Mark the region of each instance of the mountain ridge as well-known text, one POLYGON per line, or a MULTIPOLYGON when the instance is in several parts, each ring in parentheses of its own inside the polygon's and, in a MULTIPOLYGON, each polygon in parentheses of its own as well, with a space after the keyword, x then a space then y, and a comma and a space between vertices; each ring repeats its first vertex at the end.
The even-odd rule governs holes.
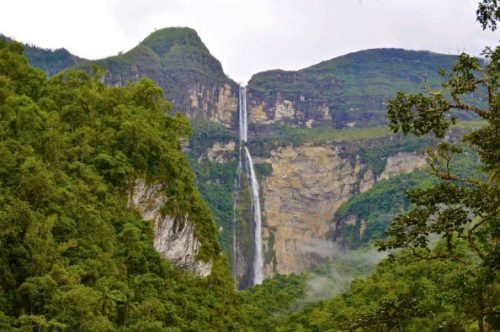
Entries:
MULTIPOLYGON (((24 48, 24 55, 30 60, 30 64, 41 69, 49 76, 55 75, 59 71, 67 69, 79 63, 87 60, 71 53, 65 48, 60 48, 52 49, 39 47, 31 44, 21 43, 24 48)), ((0 33, 0 40, 9 43, 16 41, 17 40, 0 33)))
MULTIPOLYGON (((254 74, 248 83, 248 94, 250 135, 255 136, 262 132, 260 127, 276 123, 291 127, 316 127, 325 126, 337 128, 386 125, 385 102, 401 90, 412 93, 425 91, 423 82, 424 76, 432 86, 438 87, 443 78, 437 74, 439 69, 450 70, 457 56, 428 51, 408 50, 400 48, 376 48, 352 52, 326 60, 298 70, 271 69, 254 74)), ((28 46, 25 52, 32 64, 53 75, 56 69, 80 68, 90 71, 93 64, 107 69, 105 82, 110 85, 123 85, 129 81, 135 81, 144 76, 150 77, 164 89, 164 98, 173 102, 173 110, 189 117, 217 122, 233 129, 237 129, 238 95, 238 84, 225 73, 221 64, 210 52, 195 30, 187 27, 158 29, 145 37, 138 45, 123 53, 96 60, 86 60, 75 56, 64 50, 53 51, 65 54, 66 60, 53 65, 57 58, 50 51, 28 46)))
POLYGON ((438 74, 439 69, 450 70, 458 56, 441 54, 428 51, 414 51, 397 48, 378 48, 349 53, 296 71, 271 70, 255 74, 249 82, 248 87, 251 103, 252 123, 260 125, 279 123, 294 127, 315 127, 326 125, 338 128, 351 127, 366 127, 386 124, 385 113, 385 103, 400 90, 409 93, 425 92, 424 78, 433 87, 439 87, 444 78, 438 74))

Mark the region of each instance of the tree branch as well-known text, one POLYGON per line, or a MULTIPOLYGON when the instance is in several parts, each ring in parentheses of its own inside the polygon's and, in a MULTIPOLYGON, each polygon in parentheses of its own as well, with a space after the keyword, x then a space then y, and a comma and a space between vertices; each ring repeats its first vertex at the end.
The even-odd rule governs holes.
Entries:
POLYGON ((453 98, 456 103, 457 104, 450 104, 448 108, 452 108, 459 109, 467 111, 471 111, 475 113, 484 119, 488 119, 490 118, 490 114, 489 112, 474 106, 465 104, 457 97, 453 98))

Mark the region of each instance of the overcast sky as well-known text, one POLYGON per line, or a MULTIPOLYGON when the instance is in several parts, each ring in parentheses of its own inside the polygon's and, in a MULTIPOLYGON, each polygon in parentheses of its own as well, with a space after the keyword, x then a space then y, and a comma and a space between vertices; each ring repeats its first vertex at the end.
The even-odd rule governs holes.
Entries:
POLYGON ((21 41, 47 48, 65 47, 72 53, 88 59, 95 59, 117 54, 133 47, 155 29, 174 26, 189 26, 196 30, 213 55, 220 60, 226 73, 235 80, 245 82, 256 72, 271 69, 300 69, 342 54, 369 48, 384 47, 397 47, 454 54, 464 51, 478 55, 485 45, 496 45, 500 37, 500 32, 483 32, 475 19, 475 12, 478 0, 135 0, 0 0, 0 32, 21 41))

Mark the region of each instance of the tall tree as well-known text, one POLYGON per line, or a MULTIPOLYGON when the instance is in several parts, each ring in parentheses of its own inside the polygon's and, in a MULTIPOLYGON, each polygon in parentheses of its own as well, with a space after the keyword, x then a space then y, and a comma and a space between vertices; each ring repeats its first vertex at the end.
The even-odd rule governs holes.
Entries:
MULTIPOLYGON (((436 147, 428 149, 428 161, 431 172, 441 180, 439 184, 429 189, 410 190, 408 196, 415 207, 409 212, 398 216, 386 231, 388 239, 379 243, 381 250, 401 248, 409 248, 417 258, 424 260, 446 259, 460 262, 474 284, 472 288, 464 286, 463 296, 472 298, 470 310, 474 312, 480 332, 500 328, 498 305, 498 281, 500 257, 500 95, 499 87, 500 77, 500 46, 486 48, 483 53, 483 60, 462 53, 450 73, 440 72, 447 81, 436 91, 426 84, 428 94, 407 95, 401 92, 387 104, 387 113, 392 131, 420 136, 432 133, 443 141, 436 147), (452 143, 445 138, 458 112, 473 113, 484 121, 485 125, 467 134, 457 143, 452 143), (464 153, 474 151, 480 156, 482 175, 476 178, 464 177, 453 172, 454 156, 464 153), (469 94, 483 95, 485 102, 481 104, 467 103, 464 98, 469 94)), ((495 30, 500 17, 500 10, 496 0, 484 0, 479 3, 477 18, 484 28, 495 30)))

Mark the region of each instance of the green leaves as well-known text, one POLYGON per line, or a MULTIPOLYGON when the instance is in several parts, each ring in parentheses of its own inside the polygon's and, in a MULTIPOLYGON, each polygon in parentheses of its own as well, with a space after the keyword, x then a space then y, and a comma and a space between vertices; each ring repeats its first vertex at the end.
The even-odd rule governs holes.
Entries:
MULTIPOLYGON (((408 195, 414 207, 410 212, 398 216, 386 231, 388 239, 379 243, 379 250, 407 248, 418 258, 424 260, 446 259, 455 261, 469 268, 474 278, 474 290, 469 301, 479 308, 475 313, 478 326, 481 331, 487 330, 484 324, 494 323, 491 313, 498 304, 491 298, 492 290, 498 283, 498 264, 492 262, 500 260, 498 221, 500 201, 500 93, 498 86, 500 71, 500 45, 494 49, 488 48, 484 52, 489 62, 481 66, 478 59, 465 54, 460 55, 447 80, 442 86, 444 90, 434 91, 427 85, 428 95, 407 95, 400 93, 388 103, 387 112, 391 128, 395 132, 401 131, 405 134, 423 135, 432 132, 437 138, 444 138, 450 125, 454 121, 449 112, 457 110, 472 113, 487 121, 487 125, 464 136, 461 143, 469 149, 477 152, 481 159, 481 165, 487 176, 475 178, 456 175, 453 166, 453 157, 464 152, 463 146, 445 140, 436 147, 427 149, 428 162, 432 172, 441 182, 430 189, 409 191, 408 195), (485 93, 488 103, 487 108, 481 108, 477 105, 464 103, 461 98, 470 93, 485 93)), ((496 22, 500 17, 497 0, 480 2, 477 15, 484 28, 496 29, 496 22)))
POLYGON ((421 136, 433 132, 438 138, 442 138, 445 134, 450 125, 454 123, 454 119, 445 114, 449 107, 448 103, 441 94, 429 97, 427 97, 422 94, 410 95, 406 95, 399 91, 395 98, 389 101, 387 105, 387 116, 390 122, 390 129, 394 132, 402 131, 405 135, 410 134, 421 136))
POLYGON ((482 0, 479 4, 476 13, 477 17, 477 21, 479 21, 482 26, 483 30, 488 28, 495 32, 497 27, 497 23, 500 19, 500 8, 499 4, 497 0, 482 0))
MULTIPOLYGON (((151 79, 143 79, 136 83, 120 88, 105 86, 101 81, 102 71, 96 68, 92 77, 79 70, 60 73, 49 80, 40 72, 29 67, 18 44, 0 45, 0 320, 0 330, 33 330, 113 331, 127 328, 161 330, 170 325, 196 330, 205 329, 213 323, 222 328, 227 322, 226 312, 207 306, 218 302, 218 298, 228 295, 226 305, 236 308, 233 285, 225 261, 221 258, 215 223, 210 211, 197 192, 192 171, 180 149, 180 141, 192 133, 187 119, 179 114, 169 116, 171 104, 163 100, 163 92, 151 79), (162 211, 175 216, 189 216, 201 245, 198 255, 201 259, 214 262, 213 272, 220 278, 207 280, 192 276, 169 264, 153 249, 153 224, 143 220, 127 207, 131 184, 138 178, 161 185, 168 200, 162 211), (193 309, 174 315, 182 307, 193 309), (199 301, 208 292, 207 299, 199 301)), ((229 315, 236 317, 240 314, 236 309, 229 315)))

